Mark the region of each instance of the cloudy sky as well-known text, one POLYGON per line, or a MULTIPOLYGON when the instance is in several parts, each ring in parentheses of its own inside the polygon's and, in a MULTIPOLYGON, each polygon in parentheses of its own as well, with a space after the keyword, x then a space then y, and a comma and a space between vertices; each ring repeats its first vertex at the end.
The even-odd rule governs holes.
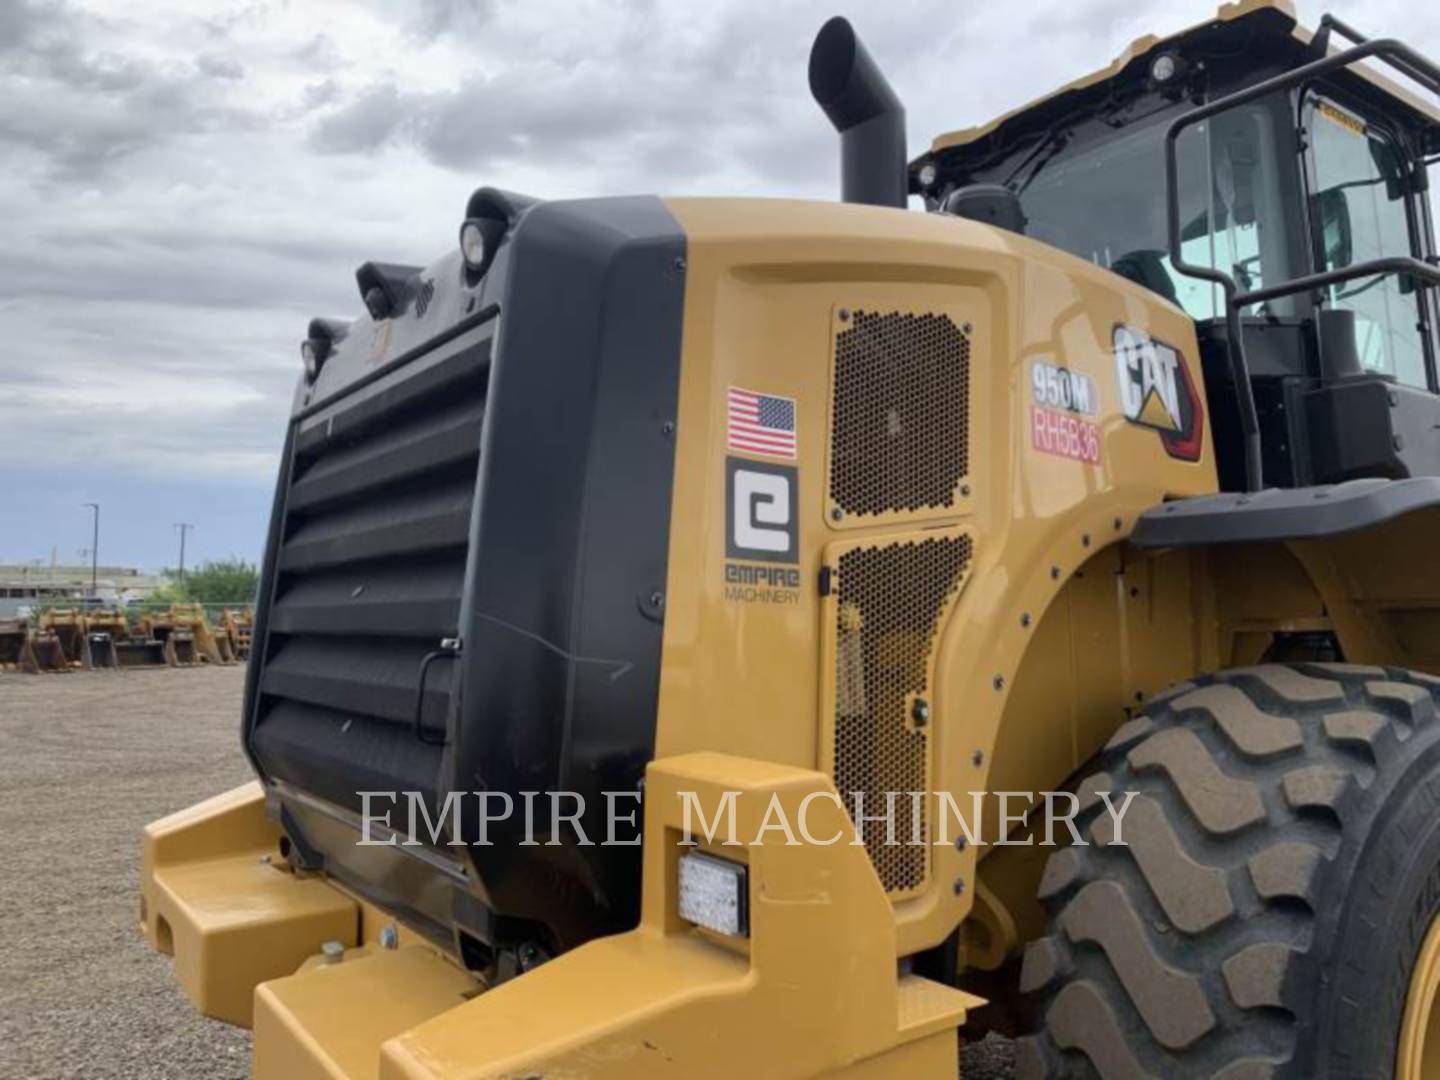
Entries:
MULTIPOLYGON (((0 563, 51 558, 74 563, 89 540, 88 500, 103 503, 102 561, 154 568, 174 562, 177 521, 194 523, 189 557, 258 556, 303 327, 313 314, 355 314, 354 267, 367 259, 425 264, 452 242, 467 194, 486 183, 545 197, 636 192, 835 196, 836 139, 808 97, 804 66, 813 31, 837 10, 851 16, 907 104, 912 154, 936 132, 979 122, 1105 63, 1140 33, 1174 31, 1213 13, 1213 0, 800 0, 513 2, 509 0, 0 0, 0 563)), ((1403 0, 1334 0, 1337 13, 1371 34, 1399 36, 1440 55, 1440 7, 1403 0)), ((1313 25, 1324 9, 1305 3, 1301 17, 1313 25)))

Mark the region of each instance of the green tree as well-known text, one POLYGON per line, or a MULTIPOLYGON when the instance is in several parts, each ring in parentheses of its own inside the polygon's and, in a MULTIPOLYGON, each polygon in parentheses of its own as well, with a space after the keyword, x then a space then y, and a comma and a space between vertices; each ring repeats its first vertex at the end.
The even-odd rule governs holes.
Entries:
POLYGON ((176 599, 207 604, 248 604, 254 601, 258 590, 259 572, 256 565, 242 559, 233 558, 224 560, 206 561, 196 568, 187 569, 182 580, 175 569, 167 569, 162 572, 171 581, 161 591, 176 599))
POLYGON ((178 603, 190 603, 190 598, 177 581, 172 580, 165 585, 149 591, 141 602, 145 607, 166 606, 178 603))

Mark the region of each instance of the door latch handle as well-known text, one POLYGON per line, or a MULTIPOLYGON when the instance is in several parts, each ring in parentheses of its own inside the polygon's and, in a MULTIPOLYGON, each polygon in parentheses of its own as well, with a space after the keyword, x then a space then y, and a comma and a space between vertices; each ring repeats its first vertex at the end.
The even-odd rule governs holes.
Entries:
POLYGON ((420 663, 417 685, 417 693, 413 721, 414 736, 420 741, 428 745, 441 746, 446 745, 447 739, 444 735, 437 739, 430 736, 424 724, 424 704, 427 679, 430 666, 437 660, 457 660, 462 653, 462 641, 458 638, 446 638, 441 640, 439 648, 426 654, 420 663))

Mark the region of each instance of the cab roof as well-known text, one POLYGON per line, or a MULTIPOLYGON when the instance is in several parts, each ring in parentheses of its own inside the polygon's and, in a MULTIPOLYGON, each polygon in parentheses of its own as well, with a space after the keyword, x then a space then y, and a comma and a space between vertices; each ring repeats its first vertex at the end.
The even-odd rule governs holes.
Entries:
MULTIPOLYGON (((1052 107, 1083 91, 1119 77, 1152 54, 1171 48, 1184 49, 1240 28, 1251 35, 1247 48, 1281 57, 1292 51, 1296 65, 1314 57, 1308 55, 1315 32, 1298 24, 1292 0, 1237 0, 1221 5, 1213 18, 1166 37, 1147 35, 1133 41, 1109 65, 988 122, 939 135, 933 140, 930 152, 919 160, 942 155, 950 164, 967 156, 964 149, 988 141, 987 137, 1007 127, 1027 127, 1030 113, 1050 113, 1052 107)), ((1377 90, 1392 100, 1388 103, 1428 130, 1430 142, 1440 142, 1440 109, 1364 63, 1336 74, 1337 80, 1358 82, 1372 94, 1377 90)), ((1328 52, 1337 52, 1350 43, 1342 41, 1339 48, 1331 44, 1328 52)))

